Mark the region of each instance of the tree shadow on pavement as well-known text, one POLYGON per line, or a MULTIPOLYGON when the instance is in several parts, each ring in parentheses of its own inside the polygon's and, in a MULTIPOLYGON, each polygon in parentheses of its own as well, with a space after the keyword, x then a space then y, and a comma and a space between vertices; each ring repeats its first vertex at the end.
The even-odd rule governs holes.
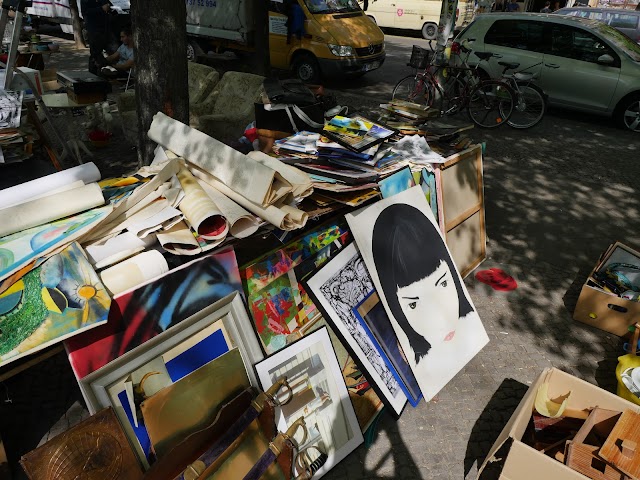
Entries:
MULTIPOLYGON (((511 378, 507 378, 502 382, 489 401, 473 426, 468 442, 464 462, 464 470, 465 478, 475 464, 478 469, 487 456, 493 444, 513 413, 529 387, 511 378)), ((488 471, 482 478, 491 478, 488 471)))

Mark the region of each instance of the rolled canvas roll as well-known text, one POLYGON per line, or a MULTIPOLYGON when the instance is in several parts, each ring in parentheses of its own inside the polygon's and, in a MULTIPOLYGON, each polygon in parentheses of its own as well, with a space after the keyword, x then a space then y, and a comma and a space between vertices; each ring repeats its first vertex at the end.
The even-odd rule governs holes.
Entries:
POLYGON ((280 173, 284 179, 288 181, 292 186, 292 193, 295 197, 302 198, 309 196, 313 193, 313 184, 308 174, 297 168, 259 151, 254 151, 247 154, 247 156, 266 166, 280 173))
POLYGON ((99 181, 102 176, 94 163, 90 162, 85 164, 42 177, 35 180, 20 184, 6 189, 0 190, 0 209, 6 208, 30 201, 36 197, 40 197, 48 192, 52 192, 75 182, 80 181, 84 184, 88 184, 99 181))
POLYGON ((99 206, 104 205, 105 201, 101 190, 97 182, 85 186, 38 199, 8 208, 0 210, 0 237, 41 225, 99 206))
POLYGON ((165 250, 176 255, 195 255, 203 251, 195 238, 191 230, 183 220, 170 228, 162 231, 157 234, 157 239, 165 250))
POLYGON ((136 255, 101 272, 100 277, 103 283, 113 296, 126 291, 154 278, 168 272, 169 268, 165 259, 161 253, 155 250, 151 250, 136 255))
POLYGON ((253 202, 262 206, 271 205, 292 191, 292 186, 279 173, 213 138, 201 132, 171 118, 159 112, 154 117, 148 133, 149 138, 181 157, 198 166, 229 188, 253 202))
POLYGON ((204 238, 210 240, 216 240, 225 237, 229 229, 229 224, 221 211, 211 198, 198 183, 194 176, 190 173, 186 167, 182 167, 177 174, 178 179, 184 191, 185 195, 179 206, 180 210, 196 232, 204 238))

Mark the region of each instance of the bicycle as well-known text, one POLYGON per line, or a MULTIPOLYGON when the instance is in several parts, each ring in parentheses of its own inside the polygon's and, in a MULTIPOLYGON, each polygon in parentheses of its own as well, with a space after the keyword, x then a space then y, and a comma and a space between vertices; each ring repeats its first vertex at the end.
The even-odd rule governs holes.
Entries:
MULTIPOLYGON (((439 115, 452 115, 466 108, 471 119, 476 125, 486 128, 495 128, 507 122, 515 105, 515 96, 510 86, 505 81, 488 79, 481 79, 477 73, 478 65, 470 67, 467 61, 472 50, 463 45, 457 44, 460 49, 451 54, 467 53, 463 61, 463 66, 435 65, 435 55, 431 55, 430 61, 421 72, 418 68, 416 74, 405 77, 396 84, 392 93, 392 99, 400 99, 429 106, 439 105, 439 115)), ((491 57, 480 52, 480 57, 486 59, 491 57)), ((421 48, 414 46, 412 61, 416 50, 421 48)))
POLYGON ((532 82, 537 78, 537 75, 526 71, 541 64, 541 62, 510 74, 505 73, 509 70, 516 70, 521 64, 513 62, 505 62, 501 61, 497 63, 505 68, 502 73, 502 78, 510 84, 516 96, 516 103, 507 123, 511 127, 519 129, 531 128, 541 121, 546 111, 546 97, 543 91, 536 85, 532 82))

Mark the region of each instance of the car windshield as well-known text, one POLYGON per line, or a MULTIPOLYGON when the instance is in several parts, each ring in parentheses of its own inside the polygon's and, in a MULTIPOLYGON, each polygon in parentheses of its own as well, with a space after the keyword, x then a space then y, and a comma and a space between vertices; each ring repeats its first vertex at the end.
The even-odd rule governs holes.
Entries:
POLYGON ((594 28, 608 40, 613 43, 628 56, 634 61, 640 62, 640 46, 629 37, 623 33, 605 24, 601 23, 594 28))
POLYGON ((311 13, 332 13, 354 11, 361 10, 356 0, 305 0, 305 4, 311 13))

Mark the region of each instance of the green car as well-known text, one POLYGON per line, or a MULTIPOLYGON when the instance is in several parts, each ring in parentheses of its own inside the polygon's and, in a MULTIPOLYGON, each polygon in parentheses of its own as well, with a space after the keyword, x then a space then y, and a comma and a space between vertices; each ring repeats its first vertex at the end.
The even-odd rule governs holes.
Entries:
POLYGON ((520 64, 516 71, 527 71, 537 75, 536 83, 548 97, 549 105, 613 117, 620 125, 633 131, 640 132, 640 46, 621 32, 596 20, 550 14, 522 13, 492 13, 479 16, 455 38, 456 42, 467 41, 473 50, 479 52, 491 52, 495 56, 482 63, 473 53, 468 61, 472 64, 478 64, 485 73, 494 78, 500 78, 504 67, 498 63, 511 62, 520 64))

